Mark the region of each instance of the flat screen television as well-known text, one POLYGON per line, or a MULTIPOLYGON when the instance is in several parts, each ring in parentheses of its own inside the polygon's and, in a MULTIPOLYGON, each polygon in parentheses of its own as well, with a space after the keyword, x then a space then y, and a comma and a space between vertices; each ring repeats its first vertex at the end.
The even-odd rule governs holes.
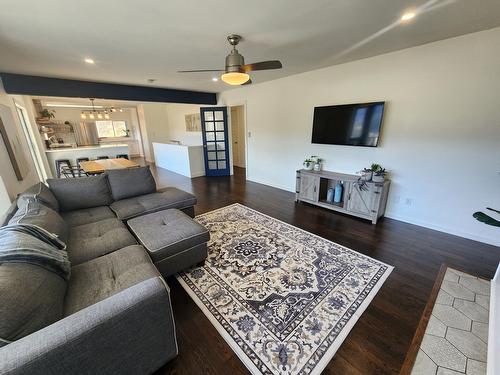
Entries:
POLYGON ((314 111, 312 137, 312 143, 319 144, 327 144, 344 145, 376 147, 378 144, 384 109, 385 102, 371 102, 373 103, 352 104, 316 107, 315 106, 314 111))

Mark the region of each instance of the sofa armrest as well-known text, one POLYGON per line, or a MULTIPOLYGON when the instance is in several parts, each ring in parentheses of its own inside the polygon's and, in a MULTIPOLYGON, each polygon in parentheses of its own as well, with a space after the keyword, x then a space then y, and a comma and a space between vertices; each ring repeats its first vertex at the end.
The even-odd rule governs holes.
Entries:
POLYGON ((0 349, 0 374, 144 374, 153 372, 178 354, 169 290, 163 279, 158 277, 146 280, 119 293, 75 313, 57 322, 0 349))

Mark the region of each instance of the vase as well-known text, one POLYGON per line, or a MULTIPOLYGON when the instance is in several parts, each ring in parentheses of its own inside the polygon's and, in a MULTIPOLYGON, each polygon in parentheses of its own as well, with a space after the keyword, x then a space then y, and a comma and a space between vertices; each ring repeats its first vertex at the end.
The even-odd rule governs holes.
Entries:
POLYGON ((314 164, 314 171, 321 171, 321 163, 317 162, 314 164))
POLYGON ((372 178, 372 181, 377 183, 381 183, 384 182, 385 178, 383 175, 378 175, 374 174, 372 178))
POLYGON ((372 178, 373 172, 371 171, 364 171, 360 172, 362 173, 362 180, 366 181, 370 181, 372 178))
POLYGON ((313 168, 313 163, 311 162, 303 162, 303 167, 307 170, 312 170, 313 168))

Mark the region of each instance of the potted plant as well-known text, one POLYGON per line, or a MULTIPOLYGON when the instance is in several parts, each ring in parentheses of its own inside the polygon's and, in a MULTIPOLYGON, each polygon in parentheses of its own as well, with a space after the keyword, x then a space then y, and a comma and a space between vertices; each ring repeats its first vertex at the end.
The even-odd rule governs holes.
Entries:
POLYGON ((321 165, 323 161, 323 159, 316 157, 316 158, 313 169, 316 171, 321 171, 321 165))
POLYGON ((370 181, 372 178, 373 171, 369 168, 365 168, 359 172, 357 172, 361 174, 361 179, 364 181, 370 181))
POLYGON ((372 163, 370 168, 373 173, 375 173, 381 169, 382 168, 381 165, 376 163, 372 163))
POLYGON ((365 181, 369 181, 372 180, 374 174, 381 169, 381 168, 380 164, 374 163, 372 163, 370 168, 365 168, 361 171, 357 173, 360 173, 361 175, 361 179, 365 181))
POLYGON ((313 160, 312 160, 308 158, 304 160, 303 165, 306 170, 312 170, 314 165, 314 164, 313 160))
POLYGON ((55 118, 55 110, 52 110, 44 109, 39 113, 41 118, 48 119, 55 118))
POLYGON ((38 123, 43 124, 49 124, 51 119, 55 117, 55 111, 53 110, 44 109, 39 112, 39 117, 36 119, 38 123))
POLYGON ((380 168, 373 174, 372 181, 375 182, 380 183, 384 182, 387 172, 386 172, 385 168, 380 168))

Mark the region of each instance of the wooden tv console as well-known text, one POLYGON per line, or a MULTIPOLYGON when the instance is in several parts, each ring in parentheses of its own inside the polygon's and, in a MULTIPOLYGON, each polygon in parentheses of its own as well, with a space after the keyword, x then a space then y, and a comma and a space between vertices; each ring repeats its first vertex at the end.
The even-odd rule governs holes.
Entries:
POLYGON ((370 181, 366 182, 364 188, 360 188, 360 183, 359 176, 355 175, 323 171, 318 172, 309 170, 302 169, 297 171, 296 180, 296 201, 300 201, 316 205, 325 208, 351 215, 370 220, 375 225, 377 220, 384 215, 389 191, 390 181, 386 179, 383 183, 378 183, 370 181), (337 181, 343 181, 343 191, 340 203, 331 203, 327 202, 327 192, 329 188, 335 188, 337 181))

